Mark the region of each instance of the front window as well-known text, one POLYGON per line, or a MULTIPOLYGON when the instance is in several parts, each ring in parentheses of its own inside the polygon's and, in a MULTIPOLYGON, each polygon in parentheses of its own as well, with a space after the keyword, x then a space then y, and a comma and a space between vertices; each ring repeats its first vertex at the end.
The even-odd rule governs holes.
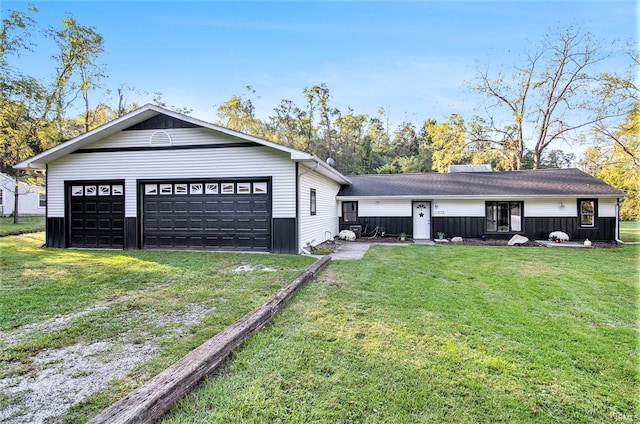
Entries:
POLYGON ((4 193, 3 189, 0 189, 0 206, 4 206, 4 193))
POLYGON ((39 196, 39 207, 41 208, 45 208, 46 206, 46 194, 44 193, 40 193, 39 196))
POLYGON ((595 222, 596 200, 579 200, 580 227, 595 227, 595 222))
POLYGON ((486 202, 486 232, 497 232, 501 233, 518 232, 522 231, 522 202, 486 202))
POLYGON ((357 210, 357 202, 342 202, 342 216, 344 222, 356 222, 358 217, 357 210))

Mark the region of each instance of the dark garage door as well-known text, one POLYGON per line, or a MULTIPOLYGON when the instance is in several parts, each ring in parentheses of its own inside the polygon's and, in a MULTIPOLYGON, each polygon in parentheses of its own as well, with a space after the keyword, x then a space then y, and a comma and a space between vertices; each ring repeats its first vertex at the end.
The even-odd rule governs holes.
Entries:
POLYGON ((87 248, 106 248, 123 249, 124 243, 124 187, 123 182, 92 182, 88 183, 71 183, 67 185, 69 212, 69 231, 70 247, 87 248))
POLYGON ((270 247, 271 225, 271 199, 268 181, 206 181, 190 182, 144 182, 140 188, 143 198, 143 226, 142 231, 144 248, 163 248, 209 250, 247 250, 268 251, 270 247))

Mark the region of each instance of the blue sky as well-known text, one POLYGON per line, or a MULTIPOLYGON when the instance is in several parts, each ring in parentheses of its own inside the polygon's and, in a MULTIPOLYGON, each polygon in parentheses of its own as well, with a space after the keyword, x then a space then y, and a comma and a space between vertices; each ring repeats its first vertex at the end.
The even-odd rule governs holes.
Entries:
MULTIPOLYGON (((470 117, 478 101, 464 91, 465 81, 470 80, 479 66, 498 70, 499 65, 517 63, 525 52, 548 32, 570 24, 578 25, 604 40, 636 40, 638 3, 634 1, 412 1, 251 2, 196 1, 113 1, 32 1, 40 11, 35 17, 41 26, 56 25, 67 11, 82 25, 95 27, 105 38, 105 52, 101 58, 108 75, 105 86, 113 89, 124 83, 141 91, 162 92, 167 103, 193 109, 192 116, 212 122, 216 119, 214 106, 226 101, 232 94, 246 95, 245 85, 251 85, 256 92, 252 95, 259 116, 265 120, 282 99, 289 99, 300 105, 304 104, 303 87, 326 83, 333 96, 332 104, 344 113, 350 105, 356 113, 375 115, 379 107, 387 109, 392 126, 408 120, 418 124, 429 117, 441 120, 456 112, 470 117)), ((38 52, 20 59, 20 67, 27 73, 43 77, 51 73, 49 57, 56 51, 51 43, 41 39, 38 52)), ((2 13, 9 9, 26 9, 26 1, 3 0, 2 13)), ((150 96, 138 96, 138 100, 144 103, 151 100, 150 96)))

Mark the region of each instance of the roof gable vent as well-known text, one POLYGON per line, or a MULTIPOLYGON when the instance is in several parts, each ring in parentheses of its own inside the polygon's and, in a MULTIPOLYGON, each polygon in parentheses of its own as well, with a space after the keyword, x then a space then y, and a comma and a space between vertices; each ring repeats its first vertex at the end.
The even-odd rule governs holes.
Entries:
POLYGON ((474 172, 492 172, 492 168, 491 164, 476 164, 472 165, 450 165, 448 169, 448 173, 474 172))
POLYGON ((156 131, 151 135, 150 140, 150 144, 151 146, 155 146, 172 145, 172 140, 170 135, 165 131, 156 131))

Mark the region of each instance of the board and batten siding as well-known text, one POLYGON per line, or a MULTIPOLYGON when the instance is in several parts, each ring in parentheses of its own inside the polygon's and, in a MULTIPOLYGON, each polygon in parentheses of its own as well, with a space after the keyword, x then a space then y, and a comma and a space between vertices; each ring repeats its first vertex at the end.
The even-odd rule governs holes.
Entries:
MULTIPOLYGON (((255 146, 238 148, 138 151, 86 153, 70 154, 48 165, 48 217, 64 217, 65 203, 64 182, 78 180, 125 180, 125 217, 136 217, 138 212, 137 180, 156 179, 176 180, 192 178, 196 179, 253 178, 272 178, 272 218, 296 218, 295 192, 296 186, 295 165, 288 153, 280 152, 268 147, 255 146)), ((135 134, 141 131, 130 131, 135 134)))
POLYGON ((315 246, 322 243, 328 239, 333 239, 338 233, 338 217, 336 205, 337 204, 336 195, 340 189, 340 185, 315 171, 305 166, 301 165, 299 168, 299 227, 299 246, 304 247, 311 245, 315 246), (310 208, 310 197, 311 189, 316 189, 316 215, 311 215, 310 208))

